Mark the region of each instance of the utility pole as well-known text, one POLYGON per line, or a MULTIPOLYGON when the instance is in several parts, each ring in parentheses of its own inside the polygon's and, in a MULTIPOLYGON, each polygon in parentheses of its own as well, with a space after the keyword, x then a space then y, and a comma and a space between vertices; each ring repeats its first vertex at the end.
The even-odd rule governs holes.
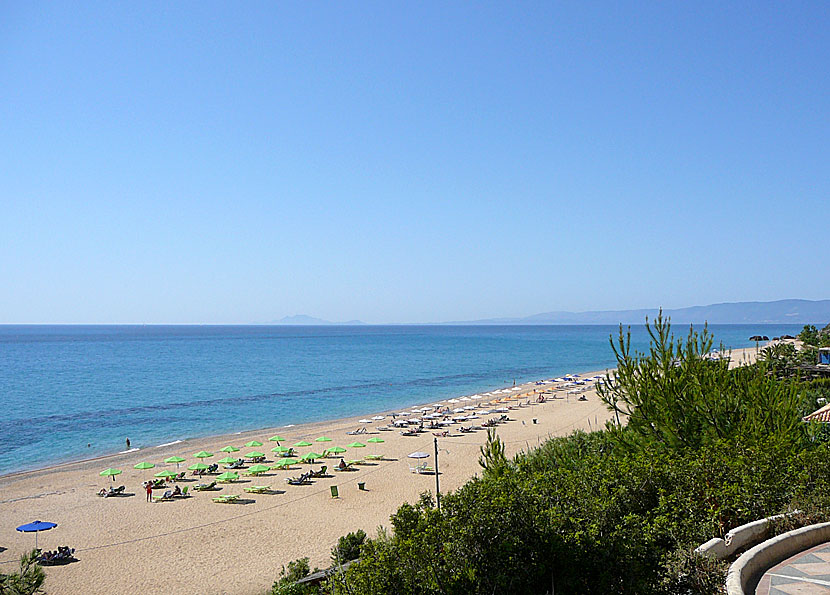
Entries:
POLYGON ((440 513, 440 496, 439 477, 438 454, 438 450, 437 437, 434 437, 435 468, 436 488, 436 498, 437 508, 440 513))

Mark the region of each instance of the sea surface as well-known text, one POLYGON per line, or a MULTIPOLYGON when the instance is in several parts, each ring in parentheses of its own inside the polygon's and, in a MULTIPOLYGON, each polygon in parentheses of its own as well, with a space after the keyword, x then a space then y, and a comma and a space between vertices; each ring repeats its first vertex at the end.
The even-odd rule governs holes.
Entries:
MULTIPOLYGON (((140 449, 189 438, 367 414, 499 388, 522 382, 613 367, 616 362, 608 338, 619 330, 611 326, 34 326, 0 325, 0 475, 123 451, 126 437, 140 449)), ((732 349, 754 345, 747 339, 752 335, 798 334, 801 325, 717 325, 710 327, 717 341, 732 349)), ((644 327, 632 327, 632 344, 642 350, 648 346, 644 327)))

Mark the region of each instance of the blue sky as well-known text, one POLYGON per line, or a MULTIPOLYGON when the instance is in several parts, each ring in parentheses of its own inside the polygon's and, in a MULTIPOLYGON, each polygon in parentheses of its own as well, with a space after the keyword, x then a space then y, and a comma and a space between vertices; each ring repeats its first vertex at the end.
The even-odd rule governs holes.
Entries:
POLYGON ((726 301, 829 298, 830 266, 826 261, 830 176, 829 17, 826 3, 388 3, 19 3, 0 4, 0 276, 0 322, 179 322, 232 323, 265 322, 300 312, 336 321, 421 322, 527 315, 543 311, 675 307, 726 301))

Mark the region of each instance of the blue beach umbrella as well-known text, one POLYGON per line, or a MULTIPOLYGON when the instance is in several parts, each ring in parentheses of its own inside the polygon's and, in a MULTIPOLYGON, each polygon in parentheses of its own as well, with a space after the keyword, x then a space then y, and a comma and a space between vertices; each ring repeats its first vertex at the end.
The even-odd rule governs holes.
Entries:
POLYGON ((26 524, 20 526, 16 528, 17 531, 22 532, 35 532, 36 538, 36 550, 37 548, 37 536, 38 532, 43 531, 49 530, 55 528, 58 524, 51 522, 47 522, 36 520, 36 521, 26 524))

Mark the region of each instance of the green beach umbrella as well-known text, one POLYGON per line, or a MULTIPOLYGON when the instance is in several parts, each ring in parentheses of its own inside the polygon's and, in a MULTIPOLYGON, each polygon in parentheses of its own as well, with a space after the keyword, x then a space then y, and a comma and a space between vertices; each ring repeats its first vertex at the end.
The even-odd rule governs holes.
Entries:
POLYGON ((181 457, 177 456, 172 456, 164 460, 165 463, 174 463, 177 465, 177 469, 180 463, 185 461, 185 459, 181 457))
POLYGON ((245 456, 249 458, 255 458, 266 457, 265 453, 264 453, 257 451, 248 452, 245 456))
POLYGON ((284 457, 285 458, 278 459, 272 467, 273 468, 281 468, 289 466, 297 463, 298 462, 296 458, 284 457))
POLYGON ((225 472, 218 476, 217 475, 217 480, 224 481, 231 481, 239 479, 239 475, 234 472, 225 472))
POLYGON ((271 437, 267 440, 271 441, 280 442, 285 440, 286 439, 279 435, 276 435, 271 437))
POLYGON ((346 449, 342 447, 336 446, 330 448, 323 452, 327 453, 326 454, 330 453, 335 454, 346 452, 346 449))
POLYGON ((271 449, 272 452, 276 452, 279 453, 284 452, 288 452, 292 449, 289 447, 282 446, 278 446, 271 449))
POLYGON ((332 440, 331 438, 324 436, 322 436, 315 439, 316 442, 331 442, 332 440))
POLYGON ((213 456, 213 453, 209 453, 205 451, 201 451, 193 455, 195 458, 199 458, 201 459, 211 457, 213 456))
POLYGON ((270 470, 270 467, 266 465, 259 464, 251 466, 248 470, 248 472, 254 474, 262 473, 266 471, 270 470))
POLYGON ((361 448, 366 446, 365 444, 358 442, 354 442, 347 445, 348 447, 357 448, 361 448))
POLYGON ((318 453, 312 452, 310 452, 301 457, 301 460, 306 461, 313 461, 311 460, 322 458, 322 455, 318 453))
POLYGON ((378 437, 374 437, 369 439, 368 438, 367 442, 372 443, 384 443, 384 439, 378 437))
POLYGON ((156 477, 163 478, 170 477, 174 477, 177 475, 175 472, 168 470, 164 470, 153 475, 156 477))
POLYGON ((257 447, 262 446, 262 443, 258 441, 254 440, 245 444, 246 447, 257 447))
POLYGON ((238 460, 234 458, 229 456, 228 457, 224 457, 224 458, 217 461, 218 463, 223 464, 229 464, 234 463, 238 460))
POLYGON ((148 462, 142 462, 137 464, 133 467, 136 469, 146 470, 147 469, 154 468, 155 464, 148 462))
POLYGON ((232 446, 228 445, 219 450, 226 453, 236 452, 240 450, 239 448, 232 446))
POLYGON ((294 447, 302 447, 311 446, 311 443, 310 443, 306 441, 300 441, 296 443, 295 442, 294 447))
POLYGON ((122 473, 122 471, 118 469, 110 468, 107 469, 99 473, 100 476, 109 476, 113 478, 113 482, 115 480, 115 476, 122 473))
POLYGON ((189 470, 205 470, 209 468, 210 467, 206 464, 199 462, 201 463, 196 463, 188 467, 189 470))

